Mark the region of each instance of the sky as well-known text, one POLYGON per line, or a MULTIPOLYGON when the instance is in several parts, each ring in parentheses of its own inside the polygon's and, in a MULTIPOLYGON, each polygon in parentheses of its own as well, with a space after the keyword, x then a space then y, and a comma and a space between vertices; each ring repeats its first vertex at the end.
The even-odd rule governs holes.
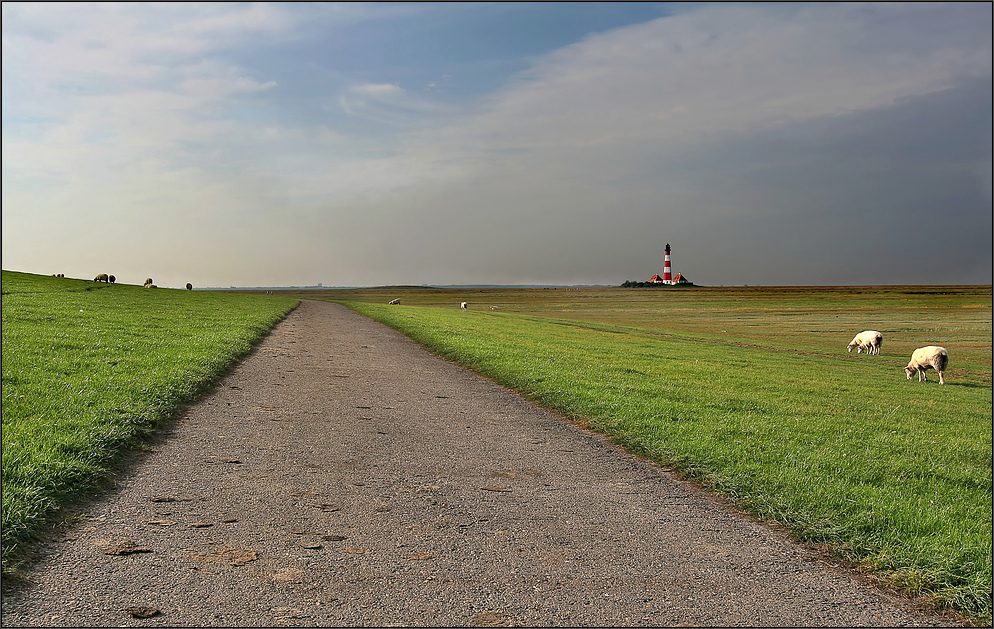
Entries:
POLYGON ((614 285, 663 273, 664 245, 671 244, 672 270, 699 285, 825 285, 990 284, 992 280, 992 4, 988 3, 703 3, 168 3, 2 3, 2 269, 89 279, 101 272, 138 285, 148 276, 164 287, 350 286, 491 284, 614 285))

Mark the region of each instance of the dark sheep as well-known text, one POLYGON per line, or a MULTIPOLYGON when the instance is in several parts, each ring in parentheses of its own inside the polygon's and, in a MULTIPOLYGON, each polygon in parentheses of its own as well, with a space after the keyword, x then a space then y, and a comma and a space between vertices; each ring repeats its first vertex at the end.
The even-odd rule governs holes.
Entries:
POLYGON ((191 283, 187 283, 186 285, 186 289, 188 290, 192 290, 193 289, 193 285, 191 283))
POLYGON ((109 283, 115 283, 116 281, 116 277, 113 275, 109 275, 108 280, 109 278, 109 283))
POLYGON ((153 279, 151 278, 147 278, 144 283, 144 286, 147 286, 153 284, 153 279))

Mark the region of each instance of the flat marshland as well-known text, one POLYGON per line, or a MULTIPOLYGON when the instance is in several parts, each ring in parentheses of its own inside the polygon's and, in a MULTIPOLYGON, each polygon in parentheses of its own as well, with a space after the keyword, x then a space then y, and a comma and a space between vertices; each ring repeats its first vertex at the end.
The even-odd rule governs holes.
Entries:
POLYGON ((428 348, 582 424, 610 435, 618 444, 734 499, 743 509, 794 532, 798 540, 824 545, 843 559, 897 589, 964 612, 977 622, 990 623, 992 530, 992 287, 934 287, 617 289, 613 288, 443 289, 399 287, 380 289, 296 292, 296 296, 334 300, 397 329, 428 348), (903 370, 915 348, 933 344, 947 347, 951 359, 944 386, 932 370, 928 382, 908 381, 903 370), (879 357, 845 351, 854 334, 867 328, 882 331, 885 341, 879 357))
POLYGON ((179 408, 206 391, 297 305, 296 299, 141 287, 2 271, 2 542, 4 572, 12 568, 14 553, 66 502, 96 487, 120 455, 179 408))

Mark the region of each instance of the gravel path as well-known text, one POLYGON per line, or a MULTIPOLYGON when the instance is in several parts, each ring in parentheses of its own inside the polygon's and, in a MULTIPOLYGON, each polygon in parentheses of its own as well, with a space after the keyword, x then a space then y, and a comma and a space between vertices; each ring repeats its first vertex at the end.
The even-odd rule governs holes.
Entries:
POLYGON ((876 590, 791 542, 780 532, 741 516, 717 499, 498 386, 434 356, 397 333, 335 304, 305 300, 215 391, 184 412, 152 446, 124 467, 114 488, 85 506, 85 516, 40 546, 40 559, 27 571, 31 583, 4 586, 3 626, 281 626, 285 625, 546 626, 618 625, 913 626, 953 625, 949 620, 916 612, 910 602, 876 590))

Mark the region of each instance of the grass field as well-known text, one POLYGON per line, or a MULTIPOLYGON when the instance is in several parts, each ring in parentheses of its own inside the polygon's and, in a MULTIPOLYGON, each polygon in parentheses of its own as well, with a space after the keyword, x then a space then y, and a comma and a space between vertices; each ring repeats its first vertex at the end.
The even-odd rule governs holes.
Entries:
POLYGON ((794 530, 799 540, 826 545, 841 557, 903 591, 964 612, 977 623, 991 622, 992 486, 991 287, 736 288, 718 289, 441 289, 398 288, 308 292, 297 295, 345 302, 358 312, 392 326, 436 352, 581 423, 610 435, 620 444, 736 500, 745 510, 794 530), (946 346, 951 357, 945 383, 908 381, 903 370, 914 348, 932 343, 946 346), (858 331, 870 328, 884 332, 883 352, 878 357, 846 353, 846 345, 858 331), (470 302, 469 311, 459 310, 460 301, 470 302), (402 305, 385 305, 398 297, 402 305))
POLYGON ((3 560, 62 500, 92 488, 119 451, 186 401, 195 399, 293 307, 295 297, 340 301, 399 330, 437 352, 587 426, 611 435, 619 444, 736 500, 745 510, 793 530, 800 540, 821 544, 897 588, 962 612, 979 624, 991 623, 992 370, 991 287, 728 288, 664 289, 442 289, 398 287, 380 289, 283 291, 276 297, 141 288, 3 272, 3 560), (951 355, 945 383, 907 381, 903 369, 914 347, 943 344, 951 355), (886 335, 881 356, 849 354, 844 349, 854 334, 870 327, 886 335))
POLYGON ((21 543, 35 535, 44 523, 65 501, 94 489, 120 454, 182 405, 201 395, 298 303, 295 299, 136 287, 3 271, 2 276, 2 532, 4 572, 21 543))

